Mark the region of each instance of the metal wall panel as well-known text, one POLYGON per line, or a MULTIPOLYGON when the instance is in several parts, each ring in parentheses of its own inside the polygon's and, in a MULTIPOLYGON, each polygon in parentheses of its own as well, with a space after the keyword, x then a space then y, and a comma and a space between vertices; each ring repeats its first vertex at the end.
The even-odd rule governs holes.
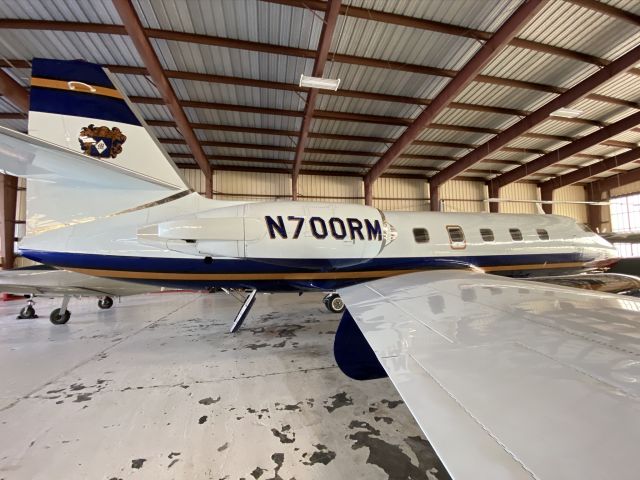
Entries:
POLYGON ((289 174, 247 172, 219 171, 215 171, 213 177, 213 184, 214 198, 222 200, 274 201, 290 199, 291 193, 291 179, 289 174))
MULTIPOLYGON (((587 223, 587 208, 586 204, 565 204, 559 203, 553 205, 553 214, 562 215, 570 217, 582 223, 587 223)), ((553 199, 555 201, 586 201, 585 191, 583 187, 573 185, 554 190, 553 199)))
POLYGON ((443 184, 440 188, 440 196, 442 204, 442 211, 449 212, 484 212, 488 211, 488 204, 484 201, 487 197, 487 188, 483 182, 473 181, 469 181, 451 180, 443 184))
POLYGON ((364 204, 364 196, 363 183, 360 177, 323 176, 317 175, 301 175, 299 178, 298 189, 299 199, 306 201, 316 201, 364 204))
POLYGON ((378 179, 374 184, 373 191, 373 206, 384 211, 398 210, 409 211, 420 211, 429 210, 428 191, 428 183, 422 180, 387 178, 382 177, 378 179))
MULTIPOLYGON (((539 200, 538 187, 534 184, 516 182, 507 185, 500 190, 500 199, 520 201, 527 200, 539 200)), ((541 213, 541 209, 539 209, 536 203, 516 202, 500 202, 499 209, 499 213, 526 213, 530 214, 541 213)))
POLYGON ((202 171, 198 169, 179 169, 179 171, 185 181, 190 188, 200 193, 205 193, 205 179, 204 175, 202 171))
POLYGON ((611 197, 621 196, 635 194, 640 193, 640 181, 636 182, 630 183, 629 184, 611 189, 610 193, 611 197))

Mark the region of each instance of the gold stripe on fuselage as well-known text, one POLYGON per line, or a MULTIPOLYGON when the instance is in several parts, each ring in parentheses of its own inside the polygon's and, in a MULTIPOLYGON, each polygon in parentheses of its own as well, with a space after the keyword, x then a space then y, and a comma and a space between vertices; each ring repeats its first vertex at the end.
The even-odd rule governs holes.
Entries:
MULTIPOLYGON (((292 281, 309 280, 334 280, 367 279, 379 278, 428 270, 433 270, 433 268, 393 270, 347 271, 322 272, 268 273, 178 273, 154 272, 113 270, 81 268, 65 268, 65 269, 93 276, 129 279, 152 280, 166 280, 235 281, 286 280, 292 281)), ((498 266, 489 266, 480 268, 486 272, 509 271, 515 270, 520 271, 565 268, 577 268, 585 266, 583 262, 566 262, 564 263, 552 263, 498 266)))
POLYGON ((122 99, 124 98, 121 93, 115 89, 90 85, 83 82, 65 81, 40 78, 34 78, 31 79, 31 85, 37 87, 65 90, 76 92, 85 93, 122 99))

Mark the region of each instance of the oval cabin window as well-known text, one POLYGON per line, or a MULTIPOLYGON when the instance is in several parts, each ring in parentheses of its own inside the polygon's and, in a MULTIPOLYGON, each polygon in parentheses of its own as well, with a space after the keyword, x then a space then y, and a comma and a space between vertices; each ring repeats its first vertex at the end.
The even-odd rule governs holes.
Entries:
POLYGON ((428 243, 430 238, 429 239, 429 234, 427 229, 421 228, 414 228, 413 231, 414 238, 416 243, 428 243))
POLYGON ((460 226, 446 226, 447 230, 450 240, 451 248, 456 249, 462 249, 466 248, 466 241, 464 233, 460 226))
POLYGON ((545 229, 537 229, 537 233, 540 240, 549 240, 549 235, 547 230, 545 229))
POLYGON ((516 228, 510 228, 509 230, 511 237, 514 241, 522 241, 523 239, 523 237, 520 229, 516 228))
POLYGON ((493 242, 495 239, 494 234, 492 230, 487 228, 481 228, 480 231, 481 236, 484 241, 489 242, 493 242))

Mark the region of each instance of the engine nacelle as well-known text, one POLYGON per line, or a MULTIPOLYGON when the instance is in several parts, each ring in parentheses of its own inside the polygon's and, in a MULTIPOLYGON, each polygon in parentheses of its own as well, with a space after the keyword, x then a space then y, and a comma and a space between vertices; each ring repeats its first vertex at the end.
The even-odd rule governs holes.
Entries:
POLYGON ((211 210, 192 217, 169 221, 145 227, 138 232, 139 241, 171 250, 203 256, 243 258, 282 264, 294 264, 291 260, 327 260, 341 266, 360 263, 375 257, 396 238, 396 230, 385 219, 381 211, 372 207, 356 205, 292 202, 252 203, 211 210))

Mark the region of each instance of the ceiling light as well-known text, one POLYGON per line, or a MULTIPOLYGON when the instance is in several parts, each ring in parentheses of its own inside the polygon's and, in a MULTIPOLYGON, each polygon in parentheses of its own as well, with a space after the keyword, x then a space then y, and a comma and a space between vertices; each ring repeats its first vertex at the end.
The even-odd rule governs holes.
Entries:
POLYGON ((333 79, 317 77, 307 76, 301 74, 299 86, 301 87, 316 88, 320 89, 337 90, 340 83, 340 79, 333 79))
POLYGON ((560 108, 552 113, 552 115, 554 115, 567 118, 575 118, 579 116, 584 113, 582 110, 573 109, 567 108, 560 108))

